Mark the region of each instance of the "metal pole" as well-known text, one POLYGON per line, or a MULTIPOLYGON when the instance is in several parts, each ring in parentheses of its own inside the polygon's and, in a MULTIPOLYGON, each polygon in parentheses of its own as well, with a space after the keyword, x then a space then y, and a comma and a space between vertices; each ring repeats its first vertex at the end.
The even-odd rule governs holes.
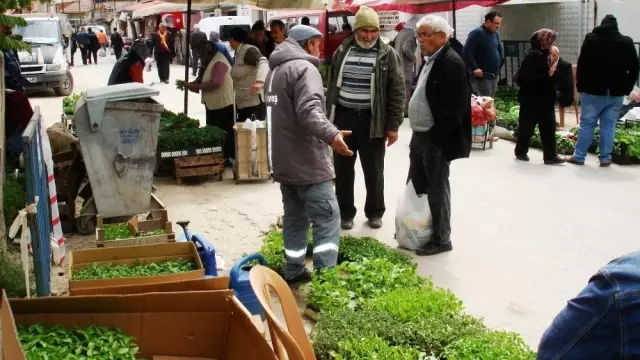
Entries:
POLYGON ((453 8, 452 13, 453 27, 454 31, 453 34, 453 38, 456 38, 457 36, 457 30, 456 11, 456 4, 457 0, 452 0, 452 6, 453 8))
MULTIPOLYGON (((187 0, 187 6, 186 37, 185 42, 186 46, 185 55, 185 80, 184 78, 185 83, 189 83, 190 56, 190 46, 191 24, 191 14, 192 2, 191 0, 187 0)), ((184 90, 184 111, 183 109, 184 114, 188 114, 188 90, 185 86, 184 90)))

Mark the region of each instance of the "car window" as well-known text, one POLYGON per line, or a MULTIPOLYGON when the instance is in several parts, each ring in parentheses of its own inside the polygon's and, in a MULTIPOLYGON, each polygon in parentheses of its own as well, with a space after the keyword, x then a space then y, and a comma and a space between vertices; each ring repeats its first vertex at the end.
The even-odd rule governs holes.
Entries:
POLYGON ((343 32, 342 28, 343 24, 348 23, 353 27, 356 18, 352 15, 333 15, 328 18, 329 28, 329 33, 341 33, 343 32))

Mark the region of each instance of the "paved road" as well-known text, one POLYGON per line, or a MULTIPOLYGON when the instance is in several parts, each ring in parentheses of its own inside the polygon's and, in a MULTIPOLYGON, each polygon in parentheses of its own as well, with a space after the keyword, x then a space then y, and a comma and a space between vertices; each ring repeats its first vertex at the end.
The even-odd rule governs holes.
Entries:
MULTIPOLYGON (((420 274, 432 276, 436 284, 450 288, 463 299, 469 311, 475 315, 485 317, 489 326, 521 332, 529 343, 535 346, 545 328, 567 300, 578 292, 597 269, 615 257, 637 249, 638 220, 640 216, 640 168, 612 166, 608 169, 600 169, 593 158, 583 167, 566 166, 550 167, 542 165, 542 153, 533 150, 530 164, 513 161, 513 144, 500 140, 492 150, 472 152, 472 158, 453 162, 451 170, 453 201, 453 252, 430 258, 418 258, 420 274)), ((158 193, 168 206, 172 220, 190 219, 194 230, 205 233, 229 263, 245 253, 256 250, 260 243, 259 236, 282 210, 278 186, 272 183, 236 184, 228 177, 221 183, 212 181, 177 187, 171 179, 157 179, 158 193)), ((353 234, 372 235, 390 245, 395 245, 393 237, 393 219, 397 202, 403 191, 408 165, 408 146, 410 131, 406 123, 401 129, 399 142, 388 150, 386 158, 386 195, 388 211, 384 218, 385 226, 377 232, 366 228, 362 212, 358 214, 353 234)), ((77 91, 106 84, 113 59, 101 59, 98 66, 80 66, 73 69, 77 91)), ((182 110, 182 94, 172 85, 157 85, 161 93, 157 99, 172 111, 182 110)), ((51 97, 33 98, 33 103, 42 107, 48 122, 58 121, 61 110, 60 98, 51 97)), ((358 207, 362 209, 365 194, 362 173, 358 171, 356 199, 358 207)), ((204 121, 204 111, 196 96, 191 96, 190 114, 204 121)), ((183 74, 183 67, 172 66, 172 80, 183 74)), ((145 73, 145 81, 157 81, 156 72, 145 73)))

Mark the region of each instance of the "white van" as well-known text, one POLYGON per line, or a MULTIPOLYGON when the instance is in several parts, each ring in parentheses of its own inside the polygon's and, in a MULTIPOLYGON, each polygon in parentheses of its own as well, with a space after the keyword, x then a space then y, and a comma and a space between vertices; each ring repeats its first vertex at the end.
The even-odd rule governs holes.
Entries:
POLYGON ((243 28, 249 32, 252 25, 250 16, 215 16, 201 19, 198 23, 199 29, 205 33, 208 37, 211 31, 217 31, 220 35, 220 41, 227 46, 232 57, 234 52, 229 45, 229 30, 234 27, 239 27, 243 28))

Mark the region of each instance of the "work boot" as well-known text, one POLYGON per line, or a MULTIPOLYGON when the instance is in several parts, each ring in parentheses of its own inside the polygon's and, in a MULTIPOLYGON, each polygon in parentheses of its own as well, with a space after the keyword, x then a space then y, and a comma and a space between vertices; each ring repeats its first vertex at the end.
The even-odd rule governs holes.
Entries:
POLYGON ((520 155, 516 154, 515 156, 517 160, 526 162, 530 161, 530 159, 527 154, 524 154, 520 155))
POLYGON ((284 280, 290 285, 297 285, 311 282, 312 278, 312 275, 310 271, 305 268, 301 273, 293 278, 284 280))
POLYGON ((341 228, 344 230, 349 230, 353 229, 354 225, 354 223, 353 219, 344 219, 342 220, 341 221, 341 228))
POLYGON ((377 229, 381 228, 383 224, 382 219, 378 218, 372 218, 368 220, 368 223, 369 227, 373 229, 377 229))
POLYGON ((428 243, 423 247, 416 250, 416 256, 430 256, 439 254, 445 252, 452 251, 452 246, 451 242, 444 244, 428 243))
POLYGON ((565 163, 566 161, 566 160, 558 156, 554 157, 556 158, 549 159, 545 159, 544 162, 544 164, 549 165, 561 165, 565 163))

